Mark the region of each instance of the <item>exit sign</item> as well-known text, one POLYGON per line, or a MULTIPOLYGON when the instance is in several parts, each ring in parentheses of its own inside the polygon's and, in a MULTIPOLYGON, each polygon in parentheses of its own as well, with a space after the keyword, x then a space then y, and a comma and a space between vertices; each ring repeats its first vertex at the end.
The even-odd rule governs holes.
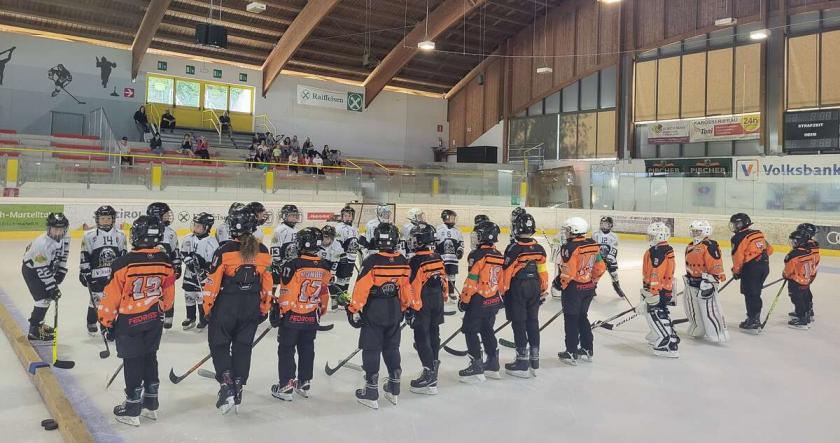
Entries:
POLYGON ((239 81, 242 82, 247 82, 247 74, 245 73, 240 73, 239 76, 239 81))
POLYGON ((190 75, 194 75, 195 73, 195 66, 190 65, 186 65, 186 74, 190 75))
POLYGON ((168 67, 168 65, 166 61, 158 61, 157 64, 157 69, 161 71, 167 71, 168 67))
POLYGON ((213 78, 220 79, 222 78, 222 70, 220 69, 214 69, 213 72, 213 78))

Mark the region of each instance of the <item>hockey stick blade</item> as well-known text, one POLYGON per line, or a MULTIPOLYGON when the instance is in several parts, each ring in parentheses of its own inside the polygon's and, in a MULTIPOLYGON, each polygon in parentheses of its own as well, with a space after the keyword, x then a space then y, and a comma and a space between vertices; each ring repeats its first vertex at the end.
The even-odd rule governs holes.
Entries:
POLYGON ((177 384, 185 378, 187 374, 185 374, 182 376, 177 376, 174 371, 174 368, 171 368, 169 375, 169 379, 173 384, 177 384))
POLYGON ((108 350, 104 350, 99 352, 99 357, 102 359, 107 359, 109 356, 110 358, 110 351, 108 350))
POLYGON ((444 311, 443 314, 445 316, 452 316, 456 314, 458 312, 456 311, 444 311))
POLYGON ((53 364, 54 367, 61 369, 71 369, 75 367, 75 363, 74 361, 66 360, 56 360, 53 364))
POLYGON ((328 324, 324 325, 318 325, 317 329, 319 332, 323 332, 332 330, 335 326, 335 324, 328 324))
POLYGON ((202 377, 213 379, 215 380, 216 376, 216 372, 205 369, 202 368, 198 369, 197 374, 202 377))
POLYGON ((499 339, 498 342, 499 344, 505 347, 512 348, 516 348, 515 343, 514 343, 503 338, 501 339, 499 339))
POLYGON ((444 346, 444 350, 450 354, 455 356, 462 357, 463 357, 468 355, 468 351, 461 351, 453 349, 448 346, 444 346))

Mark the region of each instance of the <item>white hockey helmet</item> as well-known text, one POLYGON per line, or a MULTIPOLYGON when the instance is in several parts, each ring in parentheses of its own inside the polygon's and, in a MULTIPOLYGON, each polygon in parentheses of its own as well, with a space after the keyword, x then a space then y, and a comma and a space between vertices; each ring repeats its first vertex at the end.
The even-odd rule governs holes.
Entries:
POLYGON ((414 207, 414 208, 409 209, 407 213, 407 217, 408 221, 414 225, 417 225, 421 223, 425 222, 425 214, 423 210, 419 208, 414 207))
POLYGON ((570 217, 564 222, 562 227, 567 233, 566 237, 585 235, 589 229, 589 224, 586 220, 581 217, 570 217))
POLYGON ((391 222, 392 210, 390 206, 386 204, 379 204, 376 208, 376 216, 378 220, 382 223, 391 222))
POLYGON ((661 222, 653 222, 648 226, 647 232, 648 240, 651 246, 653 246, 661 242, 664 242, 669 240, 671 236, 671 232, 667 225, 661 222))
POLYGON ((712 227, 710 223, 706 220, 693 220, 689 226, 689 232, 690 236, 693 240, 694 245, 695 244, 699 243, 704 239, 712 235, 712 227))

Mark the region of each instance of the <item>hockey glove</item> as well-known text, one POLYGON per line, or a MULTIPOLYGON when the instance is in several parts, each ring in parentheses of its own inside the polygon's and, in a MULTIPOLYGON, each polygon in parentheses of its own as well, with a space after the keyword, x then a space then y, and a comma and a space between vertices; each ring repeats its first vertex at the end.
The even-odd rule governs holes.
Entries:
POLYGON ((545 303, 547 295, 547 293, 541 293, 540 296, 539 301, 539 305, 543 305, 545 303))
POLYGON ((262 314, 259 316, 259 320, 258 324, 261 324, 267 320, 269 316, 268 314, 262 314))
POLYGON ((108 328, 100 325, 101 327, 101 331, 105 339, 112 342, 115 340, 114 329, 113 327, 108 328))
POLYGON ((61 298, 61 291, 56 287, 47 292, 47 297, 52 300, 57 301, 61 298))
POLYGON ((458 260, 460 260, 462 259, 464 254, 464 250, 463 247, 459 247, 456 252, 456 256, 458 260))
POLYGON ((56 283, 60 285, 62 283, 66 276, 66 272, 57 272, 54 277, 56 281, 56 283))
POLYGON ((464 302, 459 300, 457 306, 459 311, 461 312, 465 312, 469 309, 469 305, 468 304, 464 302))
POLYGON ((281 323, 282 315, 280 312, 279 305, 272 303, 269 315, 270 326, 273 328, 279 327, 281 323))
POLYGON ((362 327, 363 325, 363 321, 361 315, 357 312, 358 313, 353 313, 348 310, 347 313, 348 321, 353 328, 357 328, 358 329, 362 327))
POLYGON ((406 324, 410 327, 413 327, 414 324, 416 319, 416 313, 417 312, 412 309, 407 309, 404 314, 406 324))
POLYGON ((740 280, 741 276, 741 274, 733 271, 733 279, 736 280, 740 280))
POLYGON ((79 280, 83 287, 87 288, 88 286, 89 275, 87 274, 80 273, 79 276, 79 280))

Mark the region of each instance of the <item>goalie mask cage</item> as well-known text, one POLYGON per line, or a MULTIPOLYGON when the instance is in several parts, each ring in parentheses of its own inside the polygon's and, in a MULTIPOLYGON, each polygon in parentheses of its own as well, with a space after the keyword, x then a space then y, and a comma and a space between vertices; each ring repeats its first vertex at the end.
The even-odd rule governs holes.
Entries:
MULTIPOLYGON (((355 210, 355 218, 353 224, 355 226, 361 230, 372 219, 376 217, 376 209, 379 203, 355 202, 351 202, 346 204, 355 210)), ((396 224, 396 203, 385 203, 391 210, 390 222, 396 224)), ((399 225, 398 228, 402 228, 399 225)))

